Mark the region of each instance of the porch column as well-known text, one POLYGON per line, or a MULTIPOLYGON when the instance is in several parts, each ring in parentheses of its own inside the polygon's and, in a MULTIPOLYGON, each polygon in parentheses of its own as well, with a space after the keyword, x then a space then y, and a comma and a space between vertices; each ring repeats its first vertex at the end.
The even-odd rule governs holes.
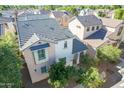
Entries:
POLYGON ((81 63, 79 62, 80 58, 80 52, 78 52, 77 59, 77 64, 81 63))

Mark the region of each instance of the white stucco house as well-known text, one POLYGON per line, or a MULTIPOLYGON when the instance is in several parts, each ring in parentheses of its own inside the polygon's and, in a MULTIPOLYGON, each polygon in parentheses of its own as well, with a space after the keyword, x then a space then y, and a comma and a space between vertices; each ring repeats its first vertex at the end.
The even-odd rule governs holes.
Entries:
POLYGON ((36 17, 36 19, 35 20, 34 16, 32 20, 31 17, 29 19, 23 20, 21 18, 17 20, 17 25, 19 44, 20 51, 21 51, 23 55, 29 71, 32 82, 33 83, 34 83, 47 78, 48 76, 48 72, 47 72, 51 65, 61 61, 62 60, 66 61, 66 65, 70 65, 79 64, 79 62, 80 54, 84 54, 85 53, 87 49, 86 45, 85 45, 71 33, 68 29, 64 29, 60 27, 59 23, 53 18, 45 17, 36 17))
POLYGON ((119 46, 120 43, 123 39, 122 38, 124 34, 124 22, 122 20, 118 20, 107 18, 99 18, 94 15, 88 15, 84 16, 78 16, 71 19, 73 20, 70 20, 69 27, 70 31, 75 35, 83 42, 88 46, 88 51, 89 55, 93 56, 96 55, 96 49, 102 46, 107 44, 111 44, 114 45, 119 46))

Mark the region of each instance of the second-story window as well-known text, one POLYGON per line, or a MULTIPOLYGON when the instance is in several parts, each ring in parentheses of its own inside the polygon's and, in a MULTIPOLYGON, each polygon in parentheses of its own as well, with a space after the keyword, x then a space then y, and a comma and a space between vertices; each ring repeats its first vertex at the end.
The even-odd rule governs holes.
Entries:
POLYGON ((92 31, 94 31, 94 27, 92 27, 92 31))
POLYGON ((99 28, 99 26, 97 26, 96 29, 97 31, 99 28))
POLYGON ((87 27, 87 31, 90 31, 90 27, 87 27))
POLYGON ((67 41, 65 41, 64 44, 64 48, 67 48, 67 41))
POLYGON ((38 50, 38 59, 39 61, 45 59, 46 58, 45 53, 45 49, 41 49, 43 50, 38 50))

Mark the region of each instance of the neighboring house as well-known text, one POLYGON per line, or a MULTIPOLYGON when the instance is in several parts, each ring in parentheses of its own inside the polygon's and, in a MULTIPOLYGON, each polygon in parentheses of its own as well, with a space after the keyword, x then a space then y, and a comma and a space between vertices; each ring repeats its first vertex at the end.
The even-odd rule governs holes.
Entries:
POLYGON ((44 18, 41 18, 33 20, 29 19, 30 20, 19 20, 18 19, 17 24, 19 39, 19 43, 20 49, 22 52, 29 71, 32 82, 33 83, 34 83, 47 78, 48 76, 48 70, 51 65, 61 61, 66 61, 66 65, 70 65, 79 64, 79 61, 80 55, 85 53, 87 48, 80 40, 76 39, 72 33, 67 29, 64 29, 60 27, 58 22, 55 19, 51 18, 47 17, 49 18, 42 17, 44 18))
POLYGON ((96 16, 92 15, 88 15, 86 16, 79 16, 75 17, 70 21, 69 26, 70 31, 75 35, 83 42, 88 46, 88 54, 92 56, 95 56, 96 54, 96 49, 107 44, 107 45, 110 44, 117 46, 119 46, 120 42, 121 40, 122 42, 122 36, 124 33, 123 28, 124 26, 123 21, 119 20, 115 20, 108 18, 97 18, 96 16))
POLYGON ((6 34, 7 32, 11 32, 15 33, 16 29, 15 31, 15 27, 13 23, 13 18, 0 17, 0 36, 2 36, 6 34))
POLYGON ((114 43, 119 45, 121 41, 124 41, 123 39, 124 33, 124 21, 122 20, 113 19, 107 18, 101 18, 101 19, 103 23, 103 28, 108 31, 112 33, 109 37, 108 35, 108 37, 111 41, 116 42, 114 43))
POLYGON ((80 11, 79 16, 83 16, 90 15, 95 15, 95 10, 89 9, 84 9, 80 11))
POLYGON ((69 13, 65 11, 66 12, 60 11, 51 11, 50 16, 51 18, 55 18, 60 24, 60 25, 64 27, 68 27, 69 20, 71 19, 72 15, 69 13))
POLYGON ((84 39, 92 34, 97 31, 101 28, 102 28, 102 21, 95 16, 93 15, 89 15, 85 16, 78 16, 71 19, 73 20, 70 20, 69 27, 70 31, 75 35, 79 37, 78 38, 81 40, 85 40, 84 39))
POLYGON ((100 10, 95 10, 96 12, 96 16, 99 16, 100 11, 102 14, 105 14, 105 17, 108 18, 114 19, 115 11, 116 10, 104 9, 98 9, 100 10))

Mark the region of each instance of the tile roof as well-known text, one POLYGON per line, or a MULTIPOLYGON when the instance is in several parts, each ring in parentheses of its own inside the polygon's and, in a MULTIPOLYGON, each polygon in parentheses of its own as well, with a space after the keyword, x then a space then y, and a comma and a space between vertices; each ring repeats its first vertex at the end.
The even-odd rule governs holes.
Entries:
POLYGON ((87 37, 84 41, 85 42, 94 48, 97 48, 107 41, 108 36, 109 36, 114 32, 103 30, 105 29, 101 29, 99 30, 87 37))
POLYGON ((109 31, 103 30, 105 29, 99 29, 99 30, 87 37, 86 39, 99 39, 103 40, 104 38, 110 34, 109 31))
POLYGON ((103 25, 115 28, 116 27, 120 24, 123 23, 123 20, 120 20, 108 18, 101 18, 103 17, 99 18, 102 20, 103 24, 103 25))
POLYGON ((77 39, 73 39, 73 49, 72 53, 75 53, 80 52, 87 49, 86 45, 82 43, 82 42, 77 39))
POLYGON ((53 15, 57 18, 61 17, 65 15, 69 15, 69 13, 68 12, 58 11, 52 11, 53 15))
POLYGON ((94 15, 87 15, 85 16, 77 16, 76 18, 80 21, 82 25, 87 26, 91 26, 98 25, 102 24, 102 21, 94 15))
POLYGON ((2 24, 8 22, 13 22, 15 20, 12 18, 4 17, 0 17, 0 24, 2 24))
POLYGON ((73 34, 69 31, 66 29, 62 29, 59 25, 55 19, 49 18, 45 18, 47 19, 30 20, 26 21, 19 21, 17 22, 19 37, 20 45, 21 47, 31 38, 34 33, 35 33, 40 40, 44 39, 48 40, 55 41, 55 42, 61 40, 73 37, 73 34))

